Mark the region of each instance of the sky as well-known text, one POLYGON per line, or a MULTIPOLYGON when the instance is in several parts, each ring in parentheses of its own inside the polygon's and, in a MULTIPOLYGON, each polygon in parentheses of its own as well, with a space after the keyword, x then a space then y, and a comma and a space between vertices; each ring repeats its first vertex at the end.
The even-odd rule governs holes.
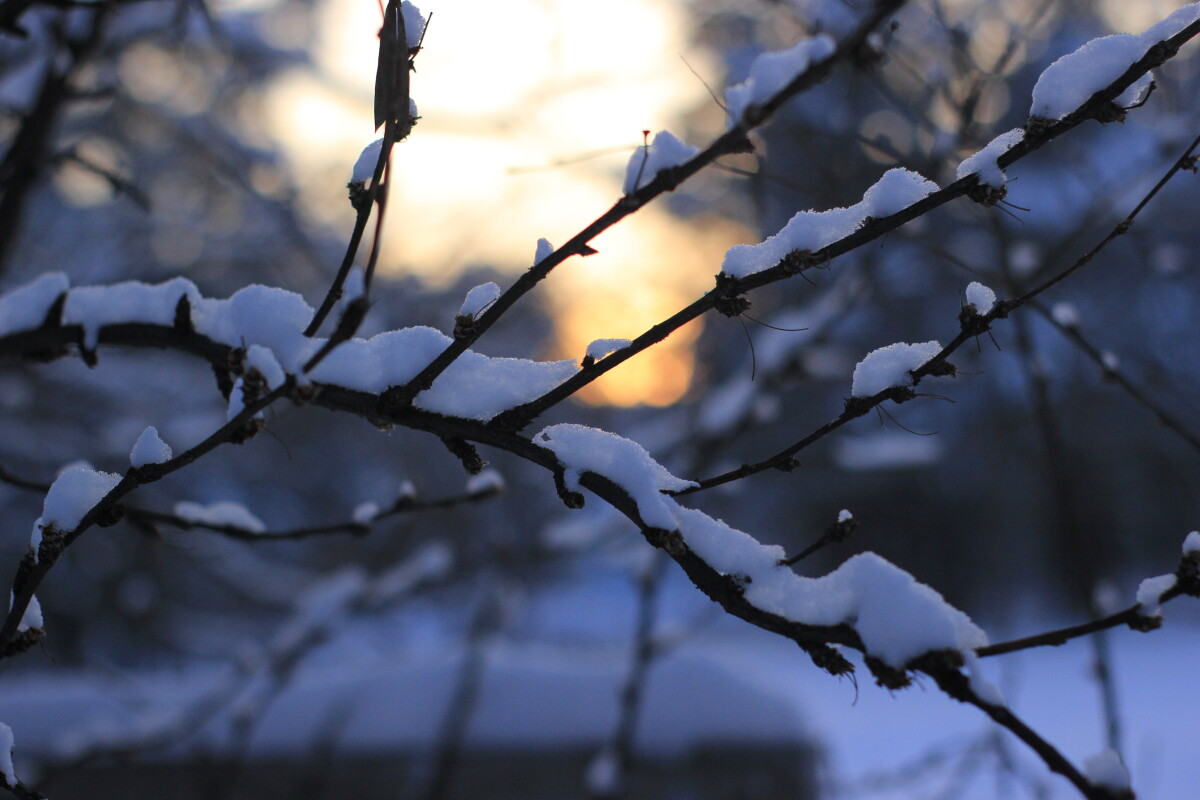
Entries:
MULTIPOLYGON (((689 43, 687 8, 674 0, 621 0, 600 4, 553 0, 433 3, 418 6, 432 17, 411 90, 422 117, 412 136, 393 153, 393 170, 400 178, 390 200, 383 265, 443 283, 468 266, 492 266, 512 276, 531 265, 538 238, 560 244, 618 200, 624 167, 646 132, 669 128, 683 136, 683 115, 714 104, 698 74, 719 85, 724 77, 718 60, 689 43)), ((538 357, 581 358, 589 341, 600 338, 632 338, 709 289, 724 249, 753 235, 731 223, 712 219, 685 222, 668 214, 661 200, 592 242, 600 254, 570 261, 544 287, 558 326, 556 341, 538 357)), ((345 181, 360 150, 373 140, 371 102, 380 11, 375 0, 325 0, 316 23, 316 70, 296 69, 271 86, 266 106, 273 129, 299 176, 308 210, 323 222, 348 230, 352 218, 343 199, 345 181)), ((669 404, 686 391, 693 369, 689 345, 699 331, 698 322, 620 370, 589 396, 592 401, 669 404)))

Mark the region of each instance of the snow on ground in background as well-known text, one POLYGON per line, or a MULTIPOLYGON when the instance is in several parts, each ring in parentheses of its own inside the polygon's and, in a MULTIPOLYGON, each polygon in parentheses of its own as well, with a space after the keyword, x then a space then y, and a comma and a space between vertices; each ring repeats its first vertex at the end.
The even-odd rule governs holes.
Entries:
MULTIPOLYGON (((639 742, 642 752, 670 755, 723 740, 779 743, 817 735, 838 786, 847 787, 865 776, 905 769, 939 747, 954 753, 996 728, 978 711, 945 698, 927 679, 893 694, 876 687, 860 664, 859 685, 822 674, 792 643, 721 615, 679 576, 673 576, 661 601, 668 626, 690 630, 697 620, 714 619, 653 668, 639 742)), ((593 578, 541 596, 538 603, 559 622, 534 618, 534 627, 560 644, 505 643, 489 649, 481 705, 470 725, 468 740, 472 746, 524 746, 542 749, 599 745, 615 723, 618 688, 629 662, 626 647, 594 643, 598 630, 627 637, 635 611, 631 581, 593 578), (585 634, 591 645, 578 646, 581 618, 599 626, 585 634)), ((343 702, 351 708, 338 752, 430 744, 461 661, 461 649, 447 646, 447 627, 432 635, 418 610, 384 630, 351 624, 302 666, 255 736, 254 753, 307 753, 328 734, 329 714, 343 702)), ((1200 761, 1195 758, 1194 720, 1200 712, 1200 692, 1193 667, 1200 658, 1200 613, 1181 599, 1165 607, 1166 627, 1145 635, 1121 629, 1110 633, 1117 690, 1133 787, 1142 798, 1190 798, 1200 781, 1200 761)), ((19 742, 18 759, 67 749, 80 731, 135 723, 138 696, 172 703, 201 696, 222 677, 219 669, 172 673, 83 674, 65 667, 36 674, 8 674, 0 698, 0 718, 12 725, 19 742)), ((1082 641, 982 661, 988 676, 1004 693, 1011 707, 1077 765, 1104 748, 1098 690, 1091 676, 1089 643, 1082 641)), ((1050 786, 1052 800, 1078 798, 1066 781, 1049 773, 1012 736, 1000 735, 1024 770, 1050 786)), ((856 795, 874 800, 907 800, 944 789, 953 762, 916 786, 893 781, 896 790, 856 795)), ((985 769, 983 776, 952 796, 959 800, 991 800, 996 797, 994 771, 985 769)), ((1023 622, 1012 637, 1076 621, 1023 622)), ((1004 799, 1028 796, 1010 787, 1004 799)))

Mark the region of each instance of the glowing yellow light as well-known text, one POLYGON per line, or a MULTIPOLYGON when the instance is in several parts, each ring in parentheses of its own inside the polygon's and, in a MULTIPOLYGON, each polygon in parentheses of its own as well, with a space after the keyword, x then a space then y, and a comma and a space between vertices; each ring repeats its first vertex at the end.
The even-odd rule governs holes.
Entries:
MULTIPOLYGON (((448 282, 466 265, 518 270, 530 267, 538 237, 560 244, 618 200, 625 163, 643 137, 641 131, 671 127, 683 113, 712 101, 679 55, 690 49, 682 5, 672 0, 614 0, 601 4, 562 0, 515 0, 505 3, 460 0, 452 3, 418 2, 422 12, 433 15, 411 88, 421 119, 411 137, 394 150, 386 235, 380 268, 416 272, 432 282, 448 282), (574 163, 553 169, 530 169, 562 160, 574 163), (576 160, 595 151, 611 155, 576 160)), ((709 289, 724 249, 740 238, 726 225, 684 223, 653 204, 592 243, 601 254, 567 262, 546 280, 544 291, 554 310, 558 335, 552 351, 528 356, 580 358, 591 339, 635 336, 709 289)), ((352 218, 343 187, 359 151, 374 138, 371 105, 380 14, 377 2, 326 0, 317 23, 316 72, 292 72, 276 84, 267 102, 274 126, 300 174, 307 204, 320 220, 347 228, 352 218)), ((680 333, 619 369, 586 397, 592 402, 665 403, 680 397, 690 381, 693 332, 680 333)), ((704 75, 720 75, 704 53, 687 53, 688 61, 704 75)))

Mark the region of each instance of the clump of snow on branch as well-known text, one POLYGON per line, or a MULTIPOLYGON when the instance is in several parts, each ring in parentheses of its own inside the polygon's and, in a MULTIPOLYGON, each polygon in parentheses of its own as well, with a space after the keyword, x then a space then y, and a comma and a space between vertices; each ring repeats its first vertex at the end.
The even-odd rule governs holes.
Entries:
MULTIPOLYGON (((22 632, 29 629, 44 629, 44 621, 40 604, 35 595, 31 596, 30 600, 17 627, 18 632, 22 632)), ((15 599, 11 592, 9 611, 11 612, 15 599)))
POLYGON ((1105 788, 1113 792, 1128 792, 1130 788, 1130 776, 1118 752, 1111 748, 1107 748, 1084 760, 1083 765, 1084 775, 1091 784, 1105 788))
POLYGON ((467 494, 476 495, 486 493, 493 493, 503 491, 506 485, 503 476, 496 469, 486 469, 481 472, 468 478, 466 485, 467 494))
POLYGON ((383 140, 381 137, 365 147, 361 152, 352 169, 350 184, 364 185, 373 178, 382 149, 383 140))
POLYGON ((539 238, 536 244, 533 265, 539 264, 554 252, 554 247, 546 238, 539 238))
POLYGON ((802 624, 819 626, 850 625, 856 630, 869 654, 898 669, 920 654, 935 650, 970 651, 987 643, 986 635, 966 614, 949 605, 939 593, 874 553, 863 553, 849 559, 831 573, 819 578, 802 577, 779 563, 786 557, 782 547, 761 544, 753 537, 703 513, 675 505, 679 529, 688 547, 717 571, 733 577, 743 585, 744 598, 756 608, 802 624))
MULTIPOLYGON (((867 553, 852 557, 833 572, 821 578, 804 578, 781 564, 786 555, 782 547, 763 545, 751 536, 697 510, 684 508, 661 492, 682 490, 696 484, 674 477, 635 442, 601 430, 562 423, 544 429, 533 441, 552 451, 564 469, 564 482, 569 489, 578 489, 580 476, 586 471, 605 477, 620 488, 635 502, 644 526, 678 531, 687 547, 717 572, 731 577, 742 586, 744 599, 757 609, 798 623, 817 626, 850 625, 857 631, 868 653, 893 666, 902 667, 910 660, 928 651, 949 649, 966 653, 987 643, 987 636, 965 614, 949 605, 937 592, 875 554, 867 553)), ((994 700, 1000 699, 997 692, 987 693, 994 700)))
POLYGON ((568 489, 578 490, 580 476, 587 471, 603 476, 619 486, 637 503, 639 516, 647 526, 672 531, 676 526, 672 512, 673 502, 661 492, 682 490, 698 484, 676 477, 655 461, 645 449, 635 442, 605 431, 576 424, 561 424, 546 427, 533 439, 536 443, 552 451, 564 468, 564 482, 568 489))
POLYGON ((664 130, 657 133, 649 145, 638 148, 628 162, 622 192, 627 195, 634 192, 653 181, 659 172, 682 164, 690 160, 699 152, 698 148, 686 144, 668 131, 664 130))
POLYGON ((598 339, 589 343, 586 350, 586 355, 595 360, 599 360, 612 353, 630 346, 632 342, 627 339, 598 339))
POLYGON ((997 188, 1003 187, 1006 182, 1006 175, 998 164, 998 158, 1023 140, 1025 132, 1020 127, 1001 134, 993 139, 983 148, 962 161, 958 166, 956 172, 956 179, 960 180, 972 174, 977 174, 979 182, 997 188))
POLYGON ((1200 554, 1200 531, 1192 531, 1186 536, 1182 549, 1183 555, 1187 556, 1196 554, 1200 554))
POLYGON ((245 364, 247 368, 255 370, 267 382, 267 386, 271 391, 278 388, 286 381, 286 374, 271 350, 260 345, 255 344, 247 348, 247 354, 245 364))
POLYGON ((989 313, 996 303, 996 296, 994 291, 988 287, 978 282, 971 282, 967 287, 965 293, 966 303, 974 308, 976 313, 982 315, 989 313))
MULTIPOLYGON (((488 357, 468 350, 452 363, 430 388, 416 397, 415 405, 428 411, 486 421, 503 411, 539 396, 573 375, 578 369, 573 361, 537 362, 520 359, 488 357)), ((342 344, 310 373, 311 379, 370 393, 380 393, 390 387, 406 383, 450 344, 451 338, 432 328, 419 326, 380 334, 369 340, 353 339, 342 344)))
POLYGON ((380 510, 379 504, 372 502, 365 502, 356 506, 352 513, 353 522, 363 525, 368 525, 374 522, 380 510))
POLYGON ((161 439, 156 428, 149 425, 139 436, 132 449, 130 455, 131 466, 139 468, 149 464, 159 464, 170 460, 173 454, 171 448, 161 439))
POLYGON ((837 523, 844 523, 849 521, 854 518, 852 513, 847 509, 842 509, 839 513, 837 519, 837 523))
POLYGON ((39 327, 57 298, 69 289, 69 281, 66 275, 60 272, 45 273, 28 284, 11 291, 0 297, 0 336, 39 327))
POLYGON ((1161 603, 1162 595, 1176 586, 1177 578, 1173 573, 1145 579, 1140 583, 1136 593, 1136 601, 1138 605, 1138 612, 1142 617, 1157 618, 1162 616, 1161 603))
POLYGON ((105 286, 77 287, 69 291, 64 308, 62 322, 66 325, 80 324, 84 331, 84 347, 90 351, 96 348, 100 328, 106 325, 120 323, 142 323, 168 326, 172 325, 179 299, 186 294, 191 299, 199 299, 199 293, 194 284, 184 278, 177 278, 160 284, 154 285, 131 281, 105 286))
POLYGON ((423 37, 427 20, 421 13, 417 6, 405 0, 401 6, 405 30, 407 46, 411 49, 418 47, 423 37))
POLYGON ((45 498, 41 519, 44 525, 53 525, 63 531, 72 530, 78 526, 88 511, 105 497, 121 480, 121 475, 97 471, 80 465, 73 465, 64 470, 53 483, 45 498))
POLYGON ((474 287, 468 291, 458 313, 458 317, 465 317, 473 320, 500 297, 501 291, 499 285, 493 282, 489 282, 474 287))
POLYGON ((902 168, 893 168, 885 173, 864 195, 862 201, 847 208, 836 208, 825 211, 803 211, 796 214, 779 232, 756 245, 736 245, 726 252, 721 270, 731 277, 742 278, 774 266, 791 252, 802 251, 815 252, 850 235, 869 218, 889 217, 938 190, 938 185, 916 173, 902 168))
POLYGON ((6 782, 8 787, 16 787, 19 781, 15 772, 12 754, 14 743, 14 738, 12 730, 7 724, 0 722, 0 774, 6 782))
MULTIPOLYGON (((273 390, 282 384, 288 374, 298 375, 306 361, 326 343, 324 339, 303 336, 314 311, 298 293, 260 285, 246 286, 227 299, 204 298, 185 278, 154 285, 136 282, 70 289, 62 322, 84 327, 84 348, 95 348, 102 326, 135 323, 173 327, 180 300, 185 297, 194 332, 219 344, 247 350, 249 365, 260 372, 273 390)), ((419 408, 436 413, 485 421, 508 409, 538 397, 573 375, 579 367, 572 361, 538 362, 522 359, 489 357, 467 350, 414 403, 419 408)), ((451 338, 430 327, 415 327, 382 333, 368 340, 354 339, 344 342, 313 370, 309 378, 358 391, 377 393, 409 381, 450 344, 451 338)), ((1 309, 23 299, 39 307, 37 314, 17 313, 3 321, 9 334, 41 327, 47 309, 65 284, 60 280, 43 279, 0 298, 1 309), (14 319, 23 326, 13 329, 14 319)), ((229 419, 243 409, 241 378, 230 400, 229 419)), ((550 247, 539 243, 539 252, 550 247)))
POLYGON ((943 457, 945 447, 937 437, 915 437, 908 433, 881 431, 879 432, 845 436, 835 440, 832 455, 834 462, 839 468, 850 471, 873 471, 916 468, 935 464, 943 457))
POLYGON ((786 49, 763 53, 756 57, 745 81, 727 89, 725 93, 725 102, 730 128, 742 124, 746 111, 752 106, 760 106, 766 103, 807 70, 812 63, 829 57, 835 51, 835 43, 829 36, 822 35, 802 40, 786 49))
MULTIPOLYGON (((1030 116, 1053 120, 1061 119, 1080 107, 1094 94, 1114 82, 1135 63, 1143 58, 1152 46, 1172 37, 1200 19, 1200 3, 1193 3, 1177 10, 1168 17, 1140 34, 1118 34, 1091 40, 1075 51, 1058 59, 1043 71, 1033 89, 1030 116)), ((1114 101, 1120 105, 1136 103, 1151 81, 1148 73, 1140 78, 1114 101)))
POLYGON ((937 355, 942 349, 938 340, 914 344, 897 343, 874 350, 858 363, 853 373, 851 394, 855 397, 870 397, 892 387, 913 385, 912 371, 917 369, 937 355))
POLYGON ((266 525, 240 503, 229 501, 220 501, 205 505, 189 501, 183 501, 175 504, 174 515, 187 522, 216 526, 226 526, 249 531, 253 533, 261 533, 267 530, 266 525))

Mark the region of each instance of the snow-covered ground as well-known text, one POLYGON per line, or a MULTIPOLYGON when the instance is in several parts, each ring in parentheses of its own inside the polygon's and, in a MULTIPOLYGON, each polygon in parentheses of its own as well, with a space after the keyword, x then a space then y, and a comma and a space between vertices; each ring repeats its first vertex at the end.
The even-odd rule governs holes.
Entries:
MULTIPOLYGON (((1030 787, 1042 785, 1054 799, 1076 797, 1068 782, 1049 773, 1017 740, 996 728, 975 710, 948 700, 927 681, 893 694, 874 686, 863 669, 858 685, 820 673, 794 645, 730 619, 717 618, 655 664, 649 675, 637 746, 647 755, 676 757, 700 745, 817 742, 824 754, 823 779, 827 796, 910 799, 914 797, 1001 798, 1035 796, 1030 787), (1018 777, 997 767, 999 753, 1012 760, 1018 777)), ((380 630, 352 625, 310 658, 262 716, 250 742, 251 754, 303 756, 327 736, 330 719, 339 721, 339 752, 429 751, 453 688, 463 652, 461 646, 435 646, 436 636, 415 647, 380 646, 380 630)), ((229 709, 204 723, 178 710, 203 708, 202 698, 237 697, 227 707, 243 707, 255 688, 222 668, 179 673, 87 673, 54 669, 37 675, 5 677, 0 716, 14 731, 18 774, 38 759, 58 759, 142 733, 196 729, 192 742, 219 749, 229 736, 229 709)), ((630 661, 627 648, 618 643, 570 644, 553 630, 587 599, 591 591, 569 591, 536 626, 552 635, 539 641, 500 639, 488 645, 480 698, 469 725, 470 746, 548 750, 599 747, 616 725, 620 687, 630 661)), ((1148 635, 1117 629, 1110 639, 1126 757, 1139 798, 1193 799, 1200 784, 1200 739, 1195 724, 1200 705, 1196 668, 1200 655, 1200 614, 1179 601, 1166 608, 1166 627, 1148 635)), ((1002 690, 1013 709, 1077 764, 1103 749, 1105 728, 1087 640, 984 661, 985 675, 1002 690)), ((609 608, 611 628, 632 609, 618 602, 609 608)))

